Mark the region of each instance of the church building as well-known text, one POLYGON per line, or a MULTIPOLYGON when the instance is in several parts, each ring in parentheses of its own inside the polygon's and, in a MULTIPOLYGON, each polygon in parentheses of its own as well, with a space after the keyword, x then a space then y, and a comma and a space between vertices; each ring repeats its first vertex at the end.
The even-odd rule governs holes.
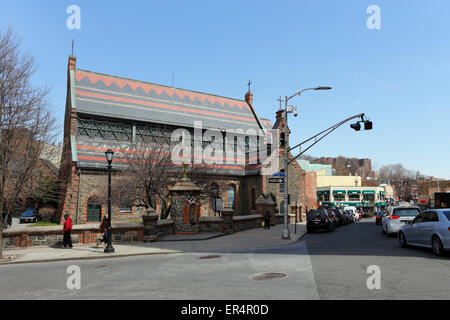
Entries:
MULTIPOLYGON (((117 171, 126 167, 126 157, 136 144, 147 142, 170 144, 172 133, 181 128, 193 133, 196 125, 201 122, 202 130, 219 130, 224 134, 230 130, 240 129, 247 133, 254 132, 245 137, 245 159, 240 159, 232 164, 227 162, 211 165, 211 177, 208 191, 203 194, 200 216, 214 216, 211 198, 221 197, 223 206, 233 207, 235 215, 256 214, 255 202, 261 194, 267 195, 271 193, 276 197, 278 213, 283 213, 283 204, 284 194, 283 185, 269 183, 269 176, 261 174, 262 165, 257 154, 249 153, 248 150, 257 150, 262 142, 257 133, 277 129, 283 137, 285 129, 282 110, 277 111, 275 126, 270 120, 259 118, 253 103, 253 95, 249 89, 243 100, 172 87, 79 69, 76 65, 76 57, 70 56, 68 66, 63 148, 59 177, 62 182, 61 198, 58 209, 58 216, 61 220, 65 213, 70 213, 75 224, 98 223, 107 211, 107 204, 99 195, 107 188, 108 174, 105 150, 114 149, 113 171, 117 171)), ((289 184, 291 204, 304 209, 305 189, 305 173, 295 160, 289 167, 289 184)), ((140 219, 146 209, 133 203, 112 207, 112 222, 136 221, 140 219)), ((273 143, 278 148, 279 160, 278 172, 283 171, 284 144, 273 143)), ((272 143, 267 142, 270 157, 272 143)))

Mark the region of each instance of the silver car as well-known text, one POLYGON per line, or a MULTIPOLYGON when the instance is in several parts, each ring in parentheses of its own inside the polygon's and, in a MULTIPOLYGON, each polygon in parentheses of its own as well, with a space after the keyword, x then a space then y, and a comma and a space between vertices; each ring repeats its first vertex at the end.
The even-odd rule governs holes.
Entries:
POLYGON ((382 230, 384 234, 390 235, 396 233, 400 230, 400 227, 411 222, 415 217, 421 213, 420 207, 416 206, 404 205, 406 206, 393 206, 389 207, 386 214, 382 219, 382 230))
POLYGON ((431 210, 427 210, 418 215, 410 224, 404 225, 400 228, 399 235, 399 241, 402 246, 405 247, 409 245, 431 248, 436 255, 440 256, 444 254, 444 251, 450 251, 450 209, 433 209, 431 210))

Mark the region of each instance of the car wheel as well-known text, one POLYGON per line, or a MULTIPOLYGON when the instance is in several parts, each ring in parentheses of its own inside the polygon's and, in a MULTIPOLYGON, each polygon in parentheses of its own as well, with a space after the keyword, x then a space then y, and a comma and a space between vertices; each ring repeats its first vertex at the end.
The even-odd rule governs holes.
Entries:
POLYGON ((403 233, 404 232, 399 232, 399 242, 402 247, 405 248, 407 247, 407 242, 405 237, 403 233))
POLYGON ((384 228, 384 225, 382 225, 382 230, 383 234, 387 234, 387 233, 384 228))
POLYGON ((443 248, 443 246, 441 241, 438 236, 433 236, 432 241, 432 249, 434 254, 438 256, 442 256, 444 251, 443 248))

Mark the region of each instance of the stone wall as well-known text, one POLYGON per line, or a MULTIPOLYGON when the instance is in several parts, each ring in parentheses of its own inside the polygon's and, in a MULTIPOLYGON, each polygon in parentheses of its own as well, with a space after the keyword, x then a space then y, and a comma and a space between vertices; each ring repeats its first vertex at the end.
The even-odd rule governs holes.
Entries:
POLYGON ((237 216, 233 217, 233 230, 234 232, 238 232, 250 229, 259 228, 263 227, 262 226, 263 217, 260 215, 249 215, 245 216, 237 216))
MULTIPOLYGON (((63 240, 63 234, 62 227, 24 227, 13 231, 7 230, 3 232, 3 236, 4 248, 21 247, 52 246, 61 244, 63 240)), ((112 239, 113 243, 121 243, 138 242, 143 241, 144 229, 143 225, 138 223, 116 224, 112 223, 112 229, 113 227, 112 239)), ((102 234, 99 230, 99 225, 83 225, 81 226, 74 226, 71 235, 73 245, 74 244, 94 244, 96 240, 102 238, 102 234)))

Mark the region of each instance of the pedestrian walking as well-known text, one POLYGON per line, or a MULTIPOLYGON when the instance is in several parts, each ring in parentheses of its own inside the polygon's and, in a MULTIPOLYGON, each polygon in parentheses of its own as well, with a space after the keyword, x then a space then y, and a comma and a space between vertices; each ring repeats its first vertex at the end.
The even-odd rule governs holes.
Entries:
POLYGON ((267 211, 267 212, 264 219, 264 228, 266 229, 270 229, 270 220, 271 216, 270 211, 267 211))
POLYGON ((103 241, 104 244, 104 246, 106 249, 108 237, 107 239, 108 233, 107 235, 108 229, 107 230, 108 224, 108 218, 105 216, 104 216, 100 224, 100 232, 101 232, 103 236, 101 240, 97 240, 97 246, 98 248, 103 241))
POLYGON ((72 228, 72 220, 67 212, 64 216, 65 220, 64 226, 63 230, 64 234, 63 242, 64 248, 72 248, 71 234, 72 228))

